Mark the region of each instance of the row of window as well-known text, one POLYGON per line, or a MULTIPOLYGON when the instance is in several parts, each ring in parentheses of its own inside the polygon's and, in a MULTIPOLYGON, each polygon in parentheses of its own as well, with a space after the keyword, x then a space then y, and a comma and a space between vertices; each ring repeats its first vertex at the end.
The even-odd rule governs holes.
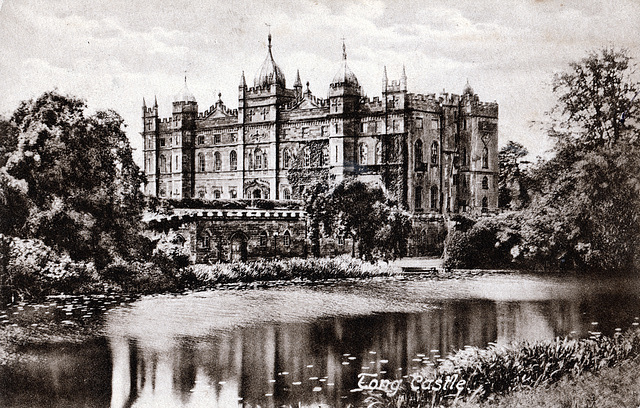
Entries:
MULTIPOLYGON (((212 236, 210 232, 206 230, 200 232, 197 239, 197 247, 203 250, 207 250, 211 248, 212 236)), ((266 231, 262 231, 259 235, 259 247, 266 248, 268 244, 268 235, 266 231)), ((283 246, 287 247, 291 246, 291 234, 288 230, 283 233, 281 242, 283 246)), ((276 237, 274 234, 274 246, 276 243, 276 237)))
MULTIPOLYGON (((430 209, 437 209, 439 197, 438 196, 438 186, 432 186, 430 190, 430 209)), ((414 196, 415 204, 415 209, 422 209, 423 194, 422 187, 419 186, 415 188, 415 198, 414 196)))
MULTIPOLYGON (((422 168, 423 164, 423 143, 419 138, 414 144, 414 160, 415 168, 418 169, 422 168)), ((430 163, 433 165, 437 165, 439 156, 439 146, 437 141, 434 141, 431 146, 431 150, 430 163)))

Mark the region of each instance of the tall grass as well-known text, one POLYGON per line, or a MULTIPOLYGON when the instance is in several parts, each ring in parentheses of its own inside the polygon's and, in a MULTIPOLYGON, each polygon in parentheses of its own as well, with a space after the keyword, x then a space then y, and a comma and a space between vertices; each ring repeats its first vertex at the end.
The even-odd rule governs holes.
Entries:
POLYGON ((403 383, 398 393, 392 397, 377 395, 379 406, 417 408, 449 405, 455 401, 480 401, 492 395, 504 394, 516 389, 530 388, 553 383, 564 377, 578 375, 585 372, 595 372, 603 368, 640 355, 640 330, 631 330, 625 333, 618 332, 612 337, 595 335, 587 339, 574 340, 560 339, 530 343, 520 343, 502 347, 493 346, 485 349, 467 348, 447 358, 438 366, 415 374, 403 383), (463 385, 459 390, 454 387, 433 387, 439 379, 441 385, 454 378, 455 382, 464 381, 463 385), (416 389, 416 384, 431 384, 425 389, 416 389), (420 381, 415 380, 418 375, 425 379, 420 381))

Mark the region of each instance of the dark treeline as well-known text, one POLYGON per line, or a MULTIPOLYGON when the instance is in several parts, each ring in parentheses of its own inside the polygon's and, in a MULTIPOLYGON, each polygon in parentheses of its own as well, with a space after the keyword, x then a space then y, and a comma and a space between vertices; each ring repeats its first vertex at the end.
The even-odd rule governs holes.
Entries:
POLYGON ((640 86, 632 77, 636 73, 626 50, 605 49, 589 54, 586 58, 570 65, 568 70, 553 77, 553 90, 557 97, 557 104, 550 112, 551 124, 547 132, 555 141, 552 158, 528 165, 521 160, 528 153, 522 145, 511 142, 500 151, 499 203, 506 211, 498 215, 475 220, 460 219, 455 230, 448 238, 446 263, 450 267, 524 267, 538 269, 571 269, 579 271, 631 272, 636 270, 640 261, 640 142, 637 116, 640 100, 637 96, 640 86))

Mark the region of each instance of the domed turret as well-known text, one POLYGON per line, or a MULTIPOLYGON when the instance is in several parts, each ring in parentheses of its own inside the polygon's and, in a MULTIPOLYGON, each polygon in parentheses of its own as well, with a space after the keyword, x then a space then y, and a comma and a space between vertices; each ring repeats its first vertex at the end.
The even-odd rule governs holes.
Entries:
POLYGON ((271 34, 268 35, 268 53, 266 58, 260 69, 256 75, 254 81, 254 87, 266 87, 273 84, 277 84, 286 89, 286 80, 282 71, 275 62, 272 55, 271 46, 271 34))
POLYGON ((185 75, 185 81, 184 86, 180 92, 174 97, 174 102, 196 102, 195 96, 191 93, 187 86, 186 77, 185 75))
POLYGON ((463 95, 470 95, 470 96, 474 95, 474 91, 472 87, 470 85, 468 80, 468 78, 465 86, 463 90, 463 95))
POLYGON ((347 60, 346 47, 343 41, 343 61, 339 70, 334 77, 331 84, 342 84, 355 87, 359 87, 358 81, 354 73, 350 69, 347 64, 347 60))

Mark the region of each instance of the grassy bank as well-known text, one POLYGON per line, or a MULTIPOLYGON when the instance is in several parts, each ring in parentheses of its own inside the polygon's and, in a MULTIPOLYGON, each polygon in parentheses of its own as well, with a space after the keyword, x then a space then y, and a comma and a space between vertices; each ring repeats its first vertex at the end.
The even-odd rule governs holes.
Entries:
MULTIPOLYGON (((548 402, 555 402, 564 407, 571 407, 571 400, 563 399, 557 384, 561 381, 578 389, 595 385, 602 380, 597 374, 603 369, 621 365, 615 370, 638 370, 638 359, 640 355, 640 330, 635 329, 624 333, 619 331, 612 337, 595 335, 587 339, 574 340, 560 339, 530 343, 522 343, 499 347, 495 346, 484 349, 470 348, 461 351, 445 359, 438 366, 426 369, 403 382, 394 396, 378 395, 382 406, 414 408, 420 407, 459 406, 469 407, 492 406, 499 400, 503 407, 521 406, 534 406, 533 401, 539 400, 539 406, 549 406, 548 402), (545 393, 538 395, 543 389, 545 393), (555 388, 545 388, 555 385, 555 388)), ((598 396, 600 391, 595 387, 590 395, 598 396)), ((616 371, 609 370, 607 376, 613 376, 616 371)), ((639 398, 633 395, 629 398, 639 398)))

